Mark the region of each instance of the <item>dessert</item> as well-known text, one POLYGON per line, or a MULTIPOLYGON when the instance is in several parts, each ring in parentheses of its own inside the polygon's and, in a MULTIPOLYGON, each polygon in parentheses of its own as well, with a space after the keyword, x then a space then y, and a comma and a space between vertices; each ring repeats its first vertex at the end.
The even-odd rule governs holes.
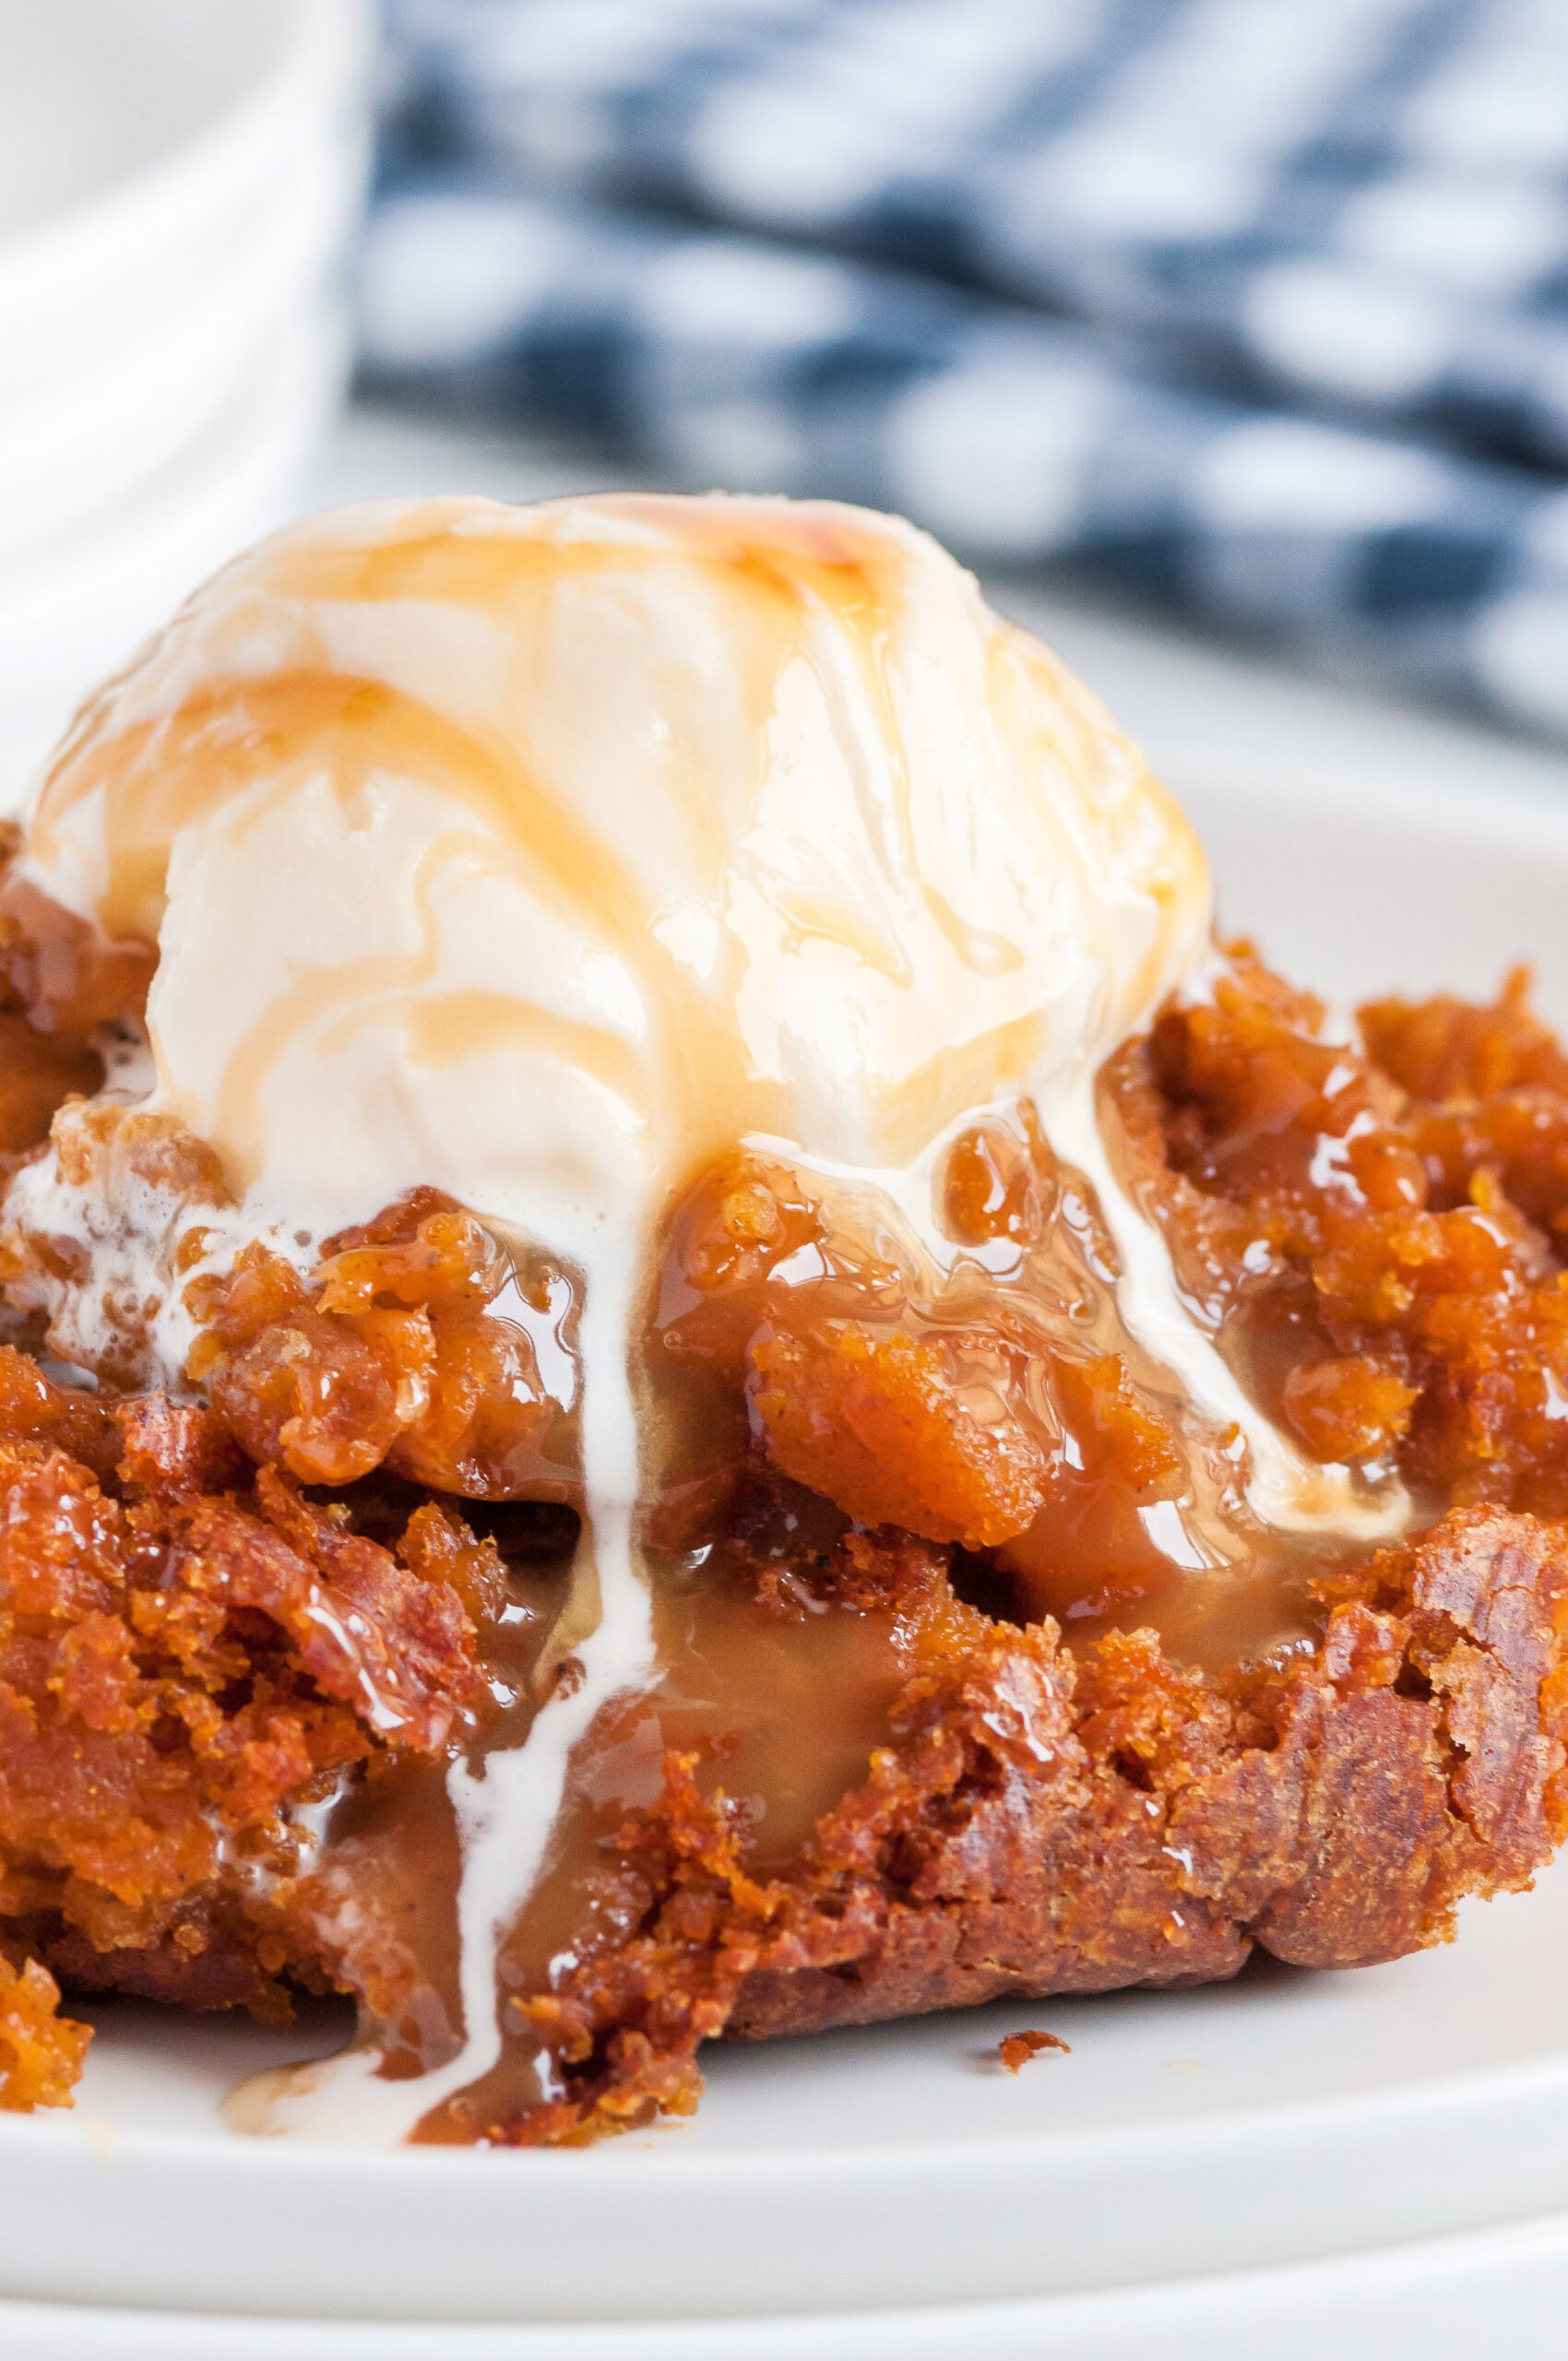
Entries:
POLYGON ((1214 936, 1206 864, 1189 826, 1091 698, 922 534, 861 510, 716 498, 376 506, 306 522, 230 566, 84 710, 41 782, 0 880, 0 2063, 17 2104, 65 2096, 83 2047, 56 1987, 286 2014, 293 1989, 351 1994, 362 2030, 344 2055, 240 2094, 238 2118, 308 2138, 571 2142, 695 2104, 699 2047, 990 1999, 1229 1976, 1254 1945, 1313 1965, 1382 1960, 1447 1934, 1460 1896, 1528 1882, 1563 1826, 1568 1482, 1568 1062, 1512 979, 1494 1008, 1386 1003, 1347 1021, 1214 936))

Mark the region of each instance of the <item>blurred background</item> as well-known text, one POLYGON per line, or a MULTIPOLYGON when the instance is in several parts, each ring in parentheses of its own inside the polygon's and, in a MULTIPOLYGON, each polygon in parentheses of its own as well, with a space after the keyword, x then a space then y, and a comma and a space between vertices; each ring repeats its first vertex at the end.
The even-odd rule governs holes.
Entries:
POLYGON ((0 783, 9 802, 85 691, 207 571, 289 513, 334 499, 462 488, 517 497, 620 481, 825 493, 906 510, 982 569, 994 596, 1061 644, 1180 782, 1197 766, 1488 777, 1554 792, 1568 779, 1568 0, 0 0, 0 783))

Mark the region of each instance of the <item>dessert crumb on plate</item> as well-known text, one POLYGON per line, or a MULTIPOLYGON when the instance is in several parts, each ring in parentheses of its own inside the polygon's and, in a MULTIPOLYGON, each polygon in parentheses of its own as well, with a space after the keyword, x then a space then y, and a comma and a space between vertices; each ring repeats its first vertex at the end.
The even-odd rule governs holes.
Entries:
POLYGON ((1025 2029, 1004 2037, 997 2045, 997 2054, 1002 2063, 1011 2074, 1017 2074, 1035 2055, 1050 2050, 1070 2055, 1070 2046, 1058 2036, 1040 2029, 1025 2029))

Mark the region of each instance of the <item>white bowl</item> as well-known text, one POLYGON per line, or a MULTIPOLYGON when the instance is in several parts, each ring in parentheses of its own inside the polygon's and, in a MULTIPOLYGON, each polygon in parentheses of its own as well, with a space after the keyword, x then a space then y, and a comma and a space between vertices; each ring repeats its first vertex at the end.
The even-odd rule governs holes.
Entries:
POLYGON ((96 365, 74 355, 67 365, 10 395, 0 383, 0 568, 23 559, 33 549, 166 469, 216 423, 267 362, 293 319, 319 306, 340 269, 363 184, 362 143, 320 136, 299 157, 278 204, 262 214, 224 256, 222 270, 210 270, 152 313, 96 365))
POLYGON ((209 571, 287 516, 296 504, 304 469, 341 395, 348 369, 349 338, 340 307, 332 303, 288 325, 237 400, 176 464, 126 499, 60 537, 34 562, 0 565, 0 810, 15 809, 30 771, 60 735, 77 705, 209 571))
POLYGON ((0 386, 15 391, 47 382, 62 366, 104 353, 244 243, 286 188, 297 160, 350 106, 368 55, 369 18, 364 0, 0 0, 0 386))

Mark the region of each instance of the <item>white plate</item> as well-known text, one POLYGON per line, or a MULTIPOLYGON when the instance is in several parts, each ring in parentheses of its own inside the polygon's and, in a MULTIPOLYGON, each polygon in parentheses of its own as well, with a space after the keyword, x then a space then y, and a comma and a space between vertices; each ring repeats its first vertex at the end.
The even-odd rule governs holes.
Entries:
POLYGON ((1568 2284, 1568 2215, 1529 2225, 1264 2272, 1228 2273, 1082 2296, 889 2311, 627 2326, 467 2327, 407 2322, 360 2324, 246 2319, 239 2317, 0 2304, 0 2348, 18 2361, 1252 2361, 1261 2352, 1278 2361, 1475 2361, 1476 2355, 1506 2355, 1509 2361, 1561 2361, 1564 2285, 1568 2284))
POLYGON ((1322 2257, 1568 2209, 1568 1869, 1534 1894, 1473 1910, 1460 1947, 1350 1976, 1260 1969, 1229 1988, 1021 2004, 718 2055, 696 2121, 578 2154, 411 2152, 390 2156, 244 2140, 221 2131, 216 2103, 235 2078, 327 2041, 220 2022, 172 2023, 147 2007, 102 2011, 101 2045, 75 2118, 0 2124, 0 2295, 304 2317, 532 2321, 675 2319, 1062 2295, 1322 2257), (1044 2023, 1073 2046, 1009 2078, 993 2057, 1003 2032, 1044 2023))
MULTIPOLYGON (((1229 1988, 1024 2004, 713 2057, 709 2095, 695 2123, 583 2153, 508 2155, 430 2152, 385 2156, 245 2142, 220 2130, 215 2103, 230 2080, 309 2044, 220 2021, 182 2022, 142 2008, 108 2009, 77 2116, 0 2124, 0 2296, 317 2319, 532 2322, 677 2320, 1018 2299, 1039 2299, 1314 2262, 1365 2292, 1350 2256, 1396 2242, 1502 2227, 1568 2207, 1568 1865, 1533 1893, 1468 1909, 1458 1946, 1358 1975, 1306 1975, 1262 1964, 1229 1988), (1004 2029, 1044 2023, 1073 2045, 1009 2079, 988 2054, 1004 2029)), ((1331 987, 1487 982, 1517 953, 1538 954, 1557 1010, 1568 1009, 1568 955, 1559 919, 1568 884, 1568 813, 1484 795, 1396 798, 1344 775, 1276 793, 1187 782, 1230 913, 1254 921, 1305 979, 1331 987)), ((1146 2352, 1152 2295, 1114 2298, 1144 2343, 994 2343, 994 2352, 1146 2352)), ((1530 2267, 1568 2296, 1562 2229, 1541 2227, 1530 2267)), ((1278 2291, 1295 2277, 1261 2279, 1254 2320, 1276 2337, 1278 2291)), ((587 2356, 637 2349, 590 2338, 559 2345, 587 2356)), ((794 2354, 756 2332, 732 2349, 794 2354)), ((1399 2284, 1429 2269, 1388 2260, 1399 2284)), ((955 2331, 954 2355, 988 2348, 955 2331)))
POLYGON ((369 26, 365 0, 244 0, 244 5, 212 6, 212 0, 0 0, 0 375, 8 387, 38 381, 72 357, 103 352, 186 283, 210 270, 278 200, 297 154, 344 112, 363 71, 369 26))

